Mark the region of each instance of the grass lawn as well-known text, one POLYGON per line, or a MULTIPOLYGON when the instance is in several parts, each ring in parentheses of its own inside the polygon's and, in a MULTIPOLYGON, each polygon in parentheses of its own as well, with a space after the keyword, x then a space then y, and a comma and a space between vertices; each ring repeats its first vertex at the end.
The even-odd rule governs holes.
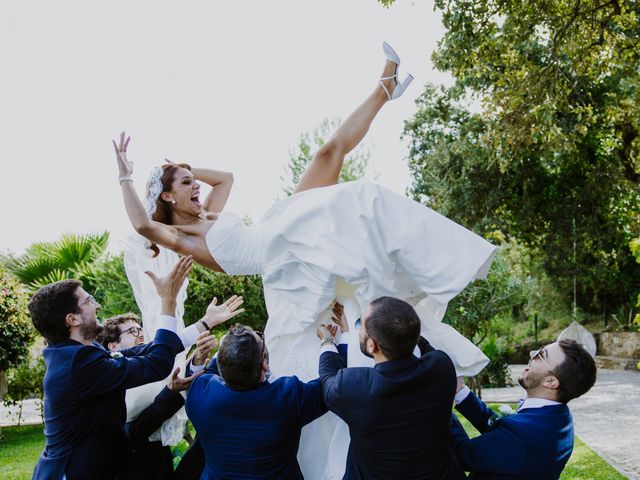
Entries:
POLYGON ((2 479, 5 480, 31 479, 34 467, 40 454, 44 447, 45 440, 43 432, 43 425, 34 425, 2 428, 2 438, 0 441, 0 470, 2 479))
MULTIPOLYGON (((34 425, 32 426, 8 427, 2 428, 3 438, 0 442, 0 469, 2 480, 27 480, 31 478, 35 464, 44 446, 43 425, 34 425)), ((623 480, 627 478, 617 472, 581 441, 577 437, 573 453, 562 475, 560 480, 623 480)), ((477 435, 476 431, 465 419, 461 418, 463 424, 471 436, 477 435)))

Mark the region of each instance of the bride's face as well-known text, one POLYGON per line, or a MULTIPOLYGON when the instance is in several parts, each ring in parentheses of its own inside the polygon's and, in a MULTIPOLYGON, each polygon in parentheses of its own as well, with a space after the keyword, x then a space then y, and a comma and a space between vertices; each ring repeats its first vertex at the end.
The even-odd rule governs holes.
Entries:
POLYGON ((200 201, 200 185, 195 179, 193 175, 188 169, 182 168, 178 168, 175 173, 171 191, 162 193, 163 199, 171 204, 171 208, 175 211, 196 216, 200 214, 202 210, 202 205, 200 201), (171 201, 175 199, 175 204, 171 201))

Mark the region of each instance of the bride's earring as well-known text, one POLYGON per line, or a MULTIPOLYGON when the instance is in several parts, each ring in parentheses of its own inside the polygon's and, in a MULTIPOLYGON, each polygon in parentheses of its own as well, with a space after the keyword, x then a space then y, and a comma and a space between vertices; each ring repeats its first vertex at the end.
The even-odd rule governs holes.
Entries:
POLYGON ((176 205, 177 204, 176 200, 172 198, 171 201, 172 205, 176 205))

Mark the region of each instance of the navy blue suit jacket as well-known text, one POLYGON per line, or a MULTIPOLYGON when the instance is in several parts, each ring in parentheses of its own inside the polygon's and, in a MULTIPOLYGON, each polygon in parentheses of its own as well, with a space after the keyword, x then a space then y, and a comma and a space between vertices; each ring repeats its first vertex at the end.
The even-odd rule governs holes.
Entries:
POLYGON ((573 450, 574 435, 572 417, 566 404, 521 409, 518 413, 500 418, 471 392, 466 399, 456 406, 457 410, 468 419, 481 434, 477 438, 470 439, 455 416, 452 431, 452 444, 457 457, 465 470, 472 472, 471 477, 477 480, 483 479, 500 480, 554 480, 559 477, 573 450))
POLYGON ((46 443, 33 475, 33 479, 60 479, 65 473, 67 480, 84 479, 112 479, 131 453, 124 428, 126 420, 125 390, 151 382, 165 379, 171 372, 176 354, 183 349, 181 341, 175 333, 162 329, 157 331, 154 342, 118 352, 123 356, 115 358, 98 343, 85 345, 70 339, 48 346, 43 353, 46 369, 44 380, 44 410, 46 443))
POLYGON ((451 411, 456 388, 456 374, 452 361, 444 352, 433 349, 423 337, 419 344, 422 356, 418 358, 412 355, 399 359, 380 363, 373 367, 346 368, 344 357, 333 352, 324 352, 320 359, 320 371, 324 399, 327 406, 348 424, 351 437, 344 479, 461 479, 466 477, 450 450, 451 411))
POLYGON ((296 458, 302 427, 324 414, 327 410, 322 400, 321 388, 319 379, 304 383, 294 376, 279 378, 271 383, 264 381, 256 388, 246 391, 236 391, 227 386, 219 375, 215 358, 204 373, 194 380, 189 389, 186 402, 187 413, 196 430, 205 455, 205 467, 201 479, 302 479, 302 474, 296 458))

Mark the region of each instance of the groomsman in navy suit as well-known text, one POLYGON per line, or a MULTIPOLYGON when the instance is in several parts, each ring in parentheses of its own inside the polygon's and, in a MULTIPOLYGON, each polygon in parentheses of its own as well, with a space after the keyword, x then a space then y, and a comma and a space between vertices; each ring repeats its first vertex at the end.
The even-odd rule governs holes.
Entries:
POLYGON ((249 327, 236 325, 223 337, 217 357, 213 359, 203 374, 194 380, 187 395, 186 406, 187 413, 195 428, 205 456, 205 467, 201 479, 261 479, 302 480, 303 476, 296 457, 302 427, 324 414, 327 410, 322 400, 320 379, 304 383, 295 376, 281 377, 272 382, 268 382, 269 370, 269 359, 267 347, 260 335, 249 327))
POLYGON ((192 258, 188 255, 180 260, 169 275, 160 279, 150 274, 162 301, 160 325, 153 342, 121 351, 119 355, 113 356, 101 345, 94 340, 101 329, 95 316, 101 306, 82 287, 78 280, 65 280, 44 286, 35 293, 28 304, 34 326, 45 338, 49 344, 43 353, 46 369, 44 384, 45 448, 36 466, 33 479, 113 479, 131 453, 125 432, 126 410, 125 389, 164 379, 170 374, 176 354, 184 348, 176 332, 175 310, 177 294, 192 266, 192 258))
MULTIPOLYGON (((420 336, 420 320, 412 306, 401 300, 390 297, 381 297, 370 304, 355 325, 358 330, 361 352, 374 359, 374 367, 347 367, 346 358, 336 350, 334 336, 335 330, 321 324, 317 332, 321 341, 320 372, 324 399, 327 407, 345 421, 349 427, 351 441, 347 455, 345 479, 387 479, 456 480, 466 478, 450 448, 451 411, 456 388, 456 377, 454 365, 446 353, 433 349, 426 339, 420 336), (418 345, 421 357, 415 356, 413 352, 418 345)), ((336 308, 333 318, 343 332, 349 330, 341 308, 336 308)))
POLYGON ((514 414, 500 418, 471 392, 460 379, 456 396, 457 410, 468 419, 482 435, 471 440, 457 419, 453 417, 452 438, 453 448, 461 464, 474 480, 557 480, 573 451, 574 433, 572 417, 567 402, 585 393, 592 387, 596 379, 596 367, 593 358, 582 346, 571 340, 562 340, 548 345, 532 353, 530 362, 519 378, 519 383, 526 391, 527 397, 514 414))

